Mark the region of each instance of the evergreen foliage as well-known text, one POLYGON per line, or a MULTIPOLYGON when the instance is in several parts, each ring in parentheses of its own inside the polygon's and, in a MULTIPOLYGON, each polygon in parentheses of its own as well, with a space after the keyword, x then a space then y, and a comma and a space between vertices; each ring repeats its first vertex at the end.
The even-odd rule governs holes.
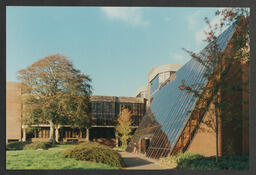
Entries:
POLYGON ((18 142, 11 142, 6 145, 6 150, 24 150, 22 149, 26 146, 25 145, 32 143, 30 142, 20 142, 16 141, 18 142))
POLYGON ((194 154, 186 152, 187 153, 180 153, 175 156, 171 156, 163 158, 160 159, 161 163, 162 163, 168 166, 174 166, 178 169, 187 170, 248 170, 249 168, 249 157, 248 155, 244 156, 230 156, 220 157, 218 163, 215 162, 215 158, 214 156, 210 157, 205 157, 202 155, 198 154, 194 154))
POLYGON ((123 161, 119 153, 106 146, 100 144, 96 142, 86 142, 70 148, 64 151, 63 154, 66 158, 75 158, 76 160, 91 161, 93 162, 107 164, 114 167, 123 167, 124 165, 123 161))
POLYGON ((52 145, 48 142, 31 142, 33 143, 26 144, 23 149, 24 150, 31 150, 44 149, 45 150, 51 147, 52 145))

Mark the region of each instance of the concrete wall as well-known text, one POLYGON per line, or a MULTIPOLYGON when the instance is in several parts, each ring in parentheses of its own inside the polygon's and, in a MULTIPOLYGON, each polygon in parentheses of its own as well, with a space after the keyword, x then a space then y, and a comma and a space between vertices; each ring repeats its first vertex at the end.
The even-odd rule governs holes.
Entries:
POLYGON ((6 142, 11 139, 16 139, 20 141, 21 141, 21 91, 20 84, 15 82, 7 82, 6 87, 6 142))

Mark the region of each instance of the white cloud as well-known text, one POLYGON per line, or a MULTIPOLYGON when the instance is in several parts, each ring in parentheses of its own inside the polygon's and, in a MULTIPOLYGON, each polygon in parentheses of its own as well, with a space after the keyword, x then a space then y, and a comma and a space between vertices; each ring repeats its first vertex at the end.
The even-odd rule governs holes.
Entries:
POLYGON ((191 15, 189 16, 188 17, 188 27, 190 30, 195 29, 197 25, 198 17, 199 17, 201 12, 199 10, 195 12, 191 15))
POLYGON ((187 60, 184 56, 178 53, 171 52, 170 54, 169 52, 169 55, 174 64, 184 64, 187 60))
POLYGON ((138 25, 147 26, 149 23, 149 21, 145 20, 142 15, 142 8, 138 7, 101 7, 102 12, 104 12, 107 16, 110 19, 114 20, 118 20, 134 25, 138 25))

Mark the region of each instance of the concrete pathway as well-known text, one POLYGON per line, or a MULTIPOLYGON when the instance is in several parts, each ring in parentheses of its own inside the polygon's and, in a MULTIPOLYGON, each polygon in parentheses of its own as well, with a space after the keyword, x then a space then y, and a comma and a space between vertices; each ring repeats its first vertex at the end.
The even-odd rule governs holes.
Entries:
POLYGON ((171 167, 167 167, 167 166, 161 164, 156 160, 148 158, 142 154, 131 153, 127 152, 120 152, 121 155, 127 167, 123 169, 129 169, 146 170, 157 170, 172 169, 171 167))

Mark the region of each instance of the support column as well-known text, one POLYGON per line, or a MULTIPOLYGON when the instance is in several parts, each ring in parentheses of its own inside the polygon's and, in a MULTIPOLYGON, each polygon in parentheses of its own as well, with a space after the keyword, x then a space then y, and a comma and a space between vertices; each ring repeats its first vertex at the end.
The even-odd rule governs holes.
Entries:
POLYGON ((119 144, 118 136, 118 132, 115 132, 116 144, 117 148, 119 144))
POLYGON ((89 141, 89 128, 86 128, 86 141, 89 141))
POLYGON ((26 128, 27 127, 23 126, 23 134, 22 141, 25 142, 26 140, 26 128))
POLYGON ((142 139, 140 137, 139 142, 139 147, 137 152, 141 153, 141 147, 142 139))

